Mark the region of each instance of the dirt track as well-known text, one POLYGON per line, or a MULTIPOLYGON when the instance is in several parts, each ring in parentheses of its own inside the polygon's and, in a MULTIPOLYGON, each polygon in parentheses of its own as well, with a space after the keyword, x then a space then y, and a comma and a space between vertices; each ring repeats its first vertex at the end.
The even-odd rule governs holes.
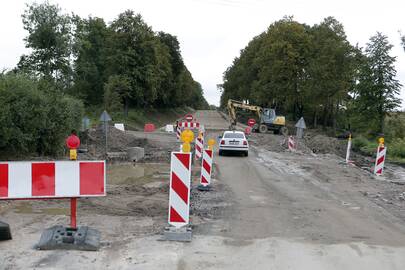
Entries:
MULTIPOLYGON (((377 179, 364 169, 343 164, 343 159, 335 155, 327 154, 314 155, 307 151, 292 154, 280 146, 283 137, 268 134, 250 137, 251 151, 248 158, 236 156, 214 157, 215 171, 214 190, 209 193, 192 192, 192 220, 194 236, 193 241, 187 244, 157 241, 166 223, 168 191, 168 163, 136 165, 126 164, 110 166, 108 176, 108 197, 80 200, 79 223, 91 226, 102 232, 102 248, 98 252, 58 251, 36 251, 32 247, 38 240, 42 229, 57 224, 67 224, 67 202, 24 202, 0 203, 0 218, 12 225, 14 240, 0 243, 0 269, 59 269, 295 269, 402 269, 405 264, 405 197, 405 187, 402 172, 389 167, 390 176, 377 179)), ((226 129, 229 123, 214 111, 199 111, 195 113, 198 120, 204 123, 210 137, 216 138, 220 129, 226 129)), ((162 133, 148 135, 150 140, 159 142, 159 149, 168 144, 175 145, 174 136, 162 133)), ((195 167, 194 187, 198 178, 198 166, 195 167)), ((143 133, 133 133, 142 138, 143 133)))

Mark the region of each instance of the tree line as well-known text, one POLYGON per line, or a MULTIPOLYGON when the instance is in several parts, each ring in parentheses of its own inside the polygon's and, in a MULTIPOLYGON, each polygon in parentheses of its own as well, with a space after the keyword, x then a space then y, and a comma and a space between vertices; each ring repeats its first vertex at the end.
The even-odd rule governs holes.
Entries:
POLYGON ((387 115, 399 107, 401 101, 398 97, 402 85, 396 78, 396 71, 394 66, 396 58, 390 55, 390 51, 393 45, 388 42, 388 37, 378 32, 370 39, 365 48, 351 45, 346 36, 343 25, 332 17, 325 18, 321 23, 311 26, 297 22, 291 17, 286 17, 271 24, 266 31, 253 38, 231 65, 224 73, 222 86, 220 84, 221 96, 221 106, 225 106, 229 98, 247 100, 252 104, 274 108, 280 114, 285 114, 290 120, 296 120, 302 116, 314 127, 318 126, 356 130, 373 134, 384 132, 384 120, 387 115))
POLYGON ((85 105, 104 105, 111 110, 124 110, 126 116, 129 108, 190 106, 198 108, 207 106, 201 85, 193 79, 182 58, 179 43, 176 37, 164 32, 154 32, 150 26, 146 24, 141 15, 128 10, 120 14, 109 25, 102 18, 94 17, 82 18, 76 15, 64 14, 59 6, 46 3, 40 4, 34 3, 29 6, 22 16, 24 29, 28 31, 28 35, 25 39, 26 47, 31 49, 30 54, 22 56, 17 66, 17 70, 54 82, 61 90, 81 99, 85 105))

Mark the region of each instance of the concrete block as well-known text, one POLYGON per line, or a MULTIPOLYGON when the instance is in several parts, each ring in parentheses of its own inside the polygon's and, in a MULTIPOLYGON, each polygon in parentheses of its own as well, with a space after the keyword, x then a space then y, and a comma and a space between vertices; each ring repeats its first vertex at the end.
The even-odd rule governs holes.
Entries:
POLYGON ((192 229, 189 227, 185 227, 177 228, 170 226, 172 227, 166 227, 164 233, 164 237, 162 240, 170 241, 187 242, 191 242, 192 238, 192 229))
POLYGON ((100 246, 100 232, 94 229, 84 226, 73 229, 58 225, 59 226, 54 226, 45 230, 42 234, 39 242, 36 246, 37 249, 44 250, 53 250, 57 249, 72 250, 97 251, 100 246))
POLYGON ((137 161, 135 162, 142 160, 144 158, 145 154, 144 148, 140 147, 131 147, 127 149, 127 155, 129 160, 132 161, 137 161))

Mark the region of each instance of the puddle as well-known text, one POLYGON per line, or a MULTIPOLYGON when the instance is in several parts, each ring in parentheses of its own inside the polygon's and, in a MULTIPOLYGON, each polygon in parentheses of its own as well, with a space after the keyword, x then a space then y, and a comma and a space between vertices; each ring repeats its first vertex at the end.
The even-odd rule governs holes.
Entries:
POLYGON ((136 182, 139 183, 144 183, 161 179, 169 179, 169 175, 170 165, 162 163, 146 163, 144 164, 114 164, 108 166, 107 175, 107 182, 110 184, 127 184, 136 182))
POLYGON ((57 215, 70 215, 70 209, 68 208, 33 208, 30 202, 22 202, 19 204, 12 208, 16 209, 14 211, 15 213, 24 214, 34 214, 32 213, 38 214, 57 215))

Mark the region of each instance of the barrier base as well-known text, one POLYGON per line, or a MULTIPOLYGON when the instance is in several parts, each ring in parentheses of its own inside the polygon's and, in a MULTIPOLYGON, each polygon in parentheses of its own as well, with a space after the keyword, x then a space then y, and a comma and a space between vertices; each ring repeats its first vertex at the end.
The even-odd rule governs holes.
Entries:
POLYGON ((192 238, 192 229, 189 227, 176 228, 174 227, 166 227, 164 232, 164 236, 162 240, 170 241, 187 242, 191 242, 192 238))
POLYGON ((96 251, 100 248, 100 232, 87 226, 79 227, 76 229, 71 228, 62 226, 53 226, 53 227, 46 229, 42 234, 39 242, 36 246, 37 249, 42 250, 53 250, 58 249, 73 250, 96 251))
POLYGON ((197 188, 199 191, 210 191, 211 190, 211 186, 209 185, 206 186, 202 185, 198 185, 197 188))
POLYGON ((10 229, 9 224, 5 223, 0 221, 0 241, 7 240, 11 240, 12 238, 10 229))

